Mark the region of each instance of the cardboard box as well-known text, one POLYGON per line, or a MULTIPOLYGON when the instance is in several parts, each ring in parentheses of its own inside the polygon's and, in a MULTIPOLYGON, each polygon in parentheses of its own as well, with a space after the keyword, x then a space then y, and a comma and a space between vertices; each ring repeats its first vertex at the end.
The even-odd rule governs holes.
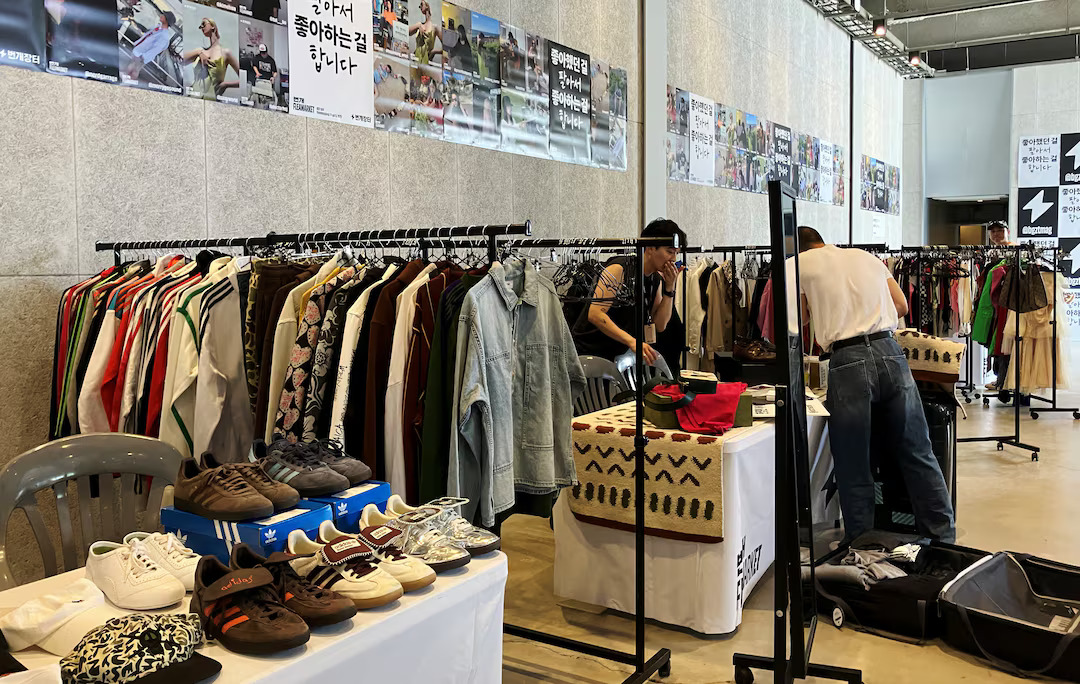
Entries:
POLYGON ((167 532, 172 532, 191 549, 201 555, 214 555, 227 564, 232 549, 236 544, 245 543, 260 555, 267 556, 276 551, 284 551, 288 534, 296 529, 303 529, 309 538, 315 538, 322 521, 334 519, 330 507, 324 503, 301 500, 297 507, 260 520, 240 522, 229 522, 209 519, 171 507, 164 507, 161 511, 161 522, 167 532))
POLYGON ((373 503, 379 508, 380 512, 384 511, 388 500, 392 493, 390 485, 386 482, 368 481, 336 494, 323 497, 312 498, 305 500, 314 503, 329 505, 332 510, 336 526, 341 532, 354 533, 359 531, 359 521, 364 507, 373 503))

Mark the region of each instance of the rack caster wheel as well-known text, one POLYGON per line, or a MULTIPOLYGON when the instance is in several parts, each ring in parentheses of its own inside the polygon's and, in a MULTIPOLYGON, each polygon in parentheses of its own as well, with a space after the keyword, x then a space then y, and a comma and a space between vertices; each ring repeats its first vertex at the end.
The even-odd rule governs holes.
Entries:
POLYGON ((753 684, 754 680, 754 676, 752 671, 750 668, 743 666, 736 666, 735 671, 735 684, 753 684))
POLYGON ((1030 416, 1033 420, 1037 420, 1039 416, 1039 415, 1036 411, 1032 410, 1031 412, 1030 410, 1030 416))
POLYGON ((1004 450, 1003 443, 999 442, 998 444, 997 442, 997 451, 1002 451, 1004 450))
POLYGON ((972 403, 972 399, 969 397, 965 397, 965 403, 970 404, 972 403))
POLYGON ((1039 459, 1038 452, 1032 452, 1031 459, 1032 462, 1036 462, 1040 460, 1039 459))
POLYGON ((988 408, 990 403, 988 398, 983 398, 983 406, 988 408))
POLYGON ((668 678, 671 674, 671 664, 669 660, 658 669, 657 673, 660 678, 668 678))
POLYGON ((1072 415, 1073 415, 1074 420, 1080 420, 1080 411, 1074 411, 1072 415))

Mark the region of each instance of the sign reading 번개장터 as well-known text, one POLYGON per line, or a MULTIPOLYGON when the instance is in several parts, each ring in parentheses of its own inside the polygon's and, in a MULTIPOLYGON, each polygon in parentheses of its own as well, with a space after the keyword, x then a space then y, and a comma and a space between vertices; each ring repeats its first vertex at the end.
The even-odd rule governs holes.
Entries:
POLYGON ((290 99, 290 113, 321 119, 369 127, 374 126, 374 94, 371 85, 373 66, 371 51, 372 24, 367 5, 359 0, 337 0, 327 3, 316 0, 293 1, 289 14, 290 99))
POLYGON ((591 96, 590 59, 589 55, 549 41, 549 85, 550 89, 549 106, 549 153, 553 159, 588 164, 591 160, 589 146, 591 127, 591 96))

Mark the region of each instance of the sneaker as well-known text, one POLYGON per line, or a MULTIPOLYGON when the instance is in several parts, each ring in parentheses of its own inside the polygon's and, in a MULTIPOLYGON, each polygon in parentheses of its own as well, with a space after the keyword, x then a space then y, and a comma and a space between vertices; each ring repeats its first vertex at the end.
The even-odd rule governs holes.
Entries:
POLYGON ((294 530, 287 536, 287 552, 301 557, 292 561, 292 567, 300 575, 319 587, 330 589, 352 600, 358 609, 374 608, 388 604, 400 598, 404 591, 402 585, 390 575, 378 567, 372 548, 365 543, 353 537, 342 536, 331 540, 325 544, 310 540, 302 530, 294 530))
POLYGON ((166 570, 155 564, 141 543, 130 546, 108 541, 98 541, 90 546, 85 568, 85 576, 97 586, 113 604, 120 608, 131 610, 153 610, 173 605, 182 600, 186 593, 183 583, 166 570))
POLYGON ((275 480, 285 483, 297 490, 302 497, 324 496, 337 493, 350 487, 348 478, 332 469, 321 461, 309 446, 301 443, 291 443, 284 439, 276 441, 268 447, 256 445, 249 457, 254 462, 259 463, 268 476, 275 480))
POLYGON ((271 516, 274 512, 274 506, 270 500, 258 493, 241 475, 235 468, 221 467, 202 469, 193 458, 186 458, 182 463, 174 488, 174 505, 176 509, 211 519, 227 521, 240 521, 271 516))
POLYGON ((395 516, 391 513, 384 514, 380 512, 375 504, 368 504, 361 513, 360 529, 376 526, 387 526, 401 531, 403 535, 394 540, 396 545, 406 554, 422 561, 437 573, 461 567, 469 563, 472 556, 465 548, 449 539, 433 524, 435 517, 441 512, 437 509, 419 509, 404 516, 395 516))
POLYGON ((283 605, 276 589, 274 577, 270 571, 263 567, 233 570, 221 563, 216 557, 208 555, 202 558, 196 570, 195 588, 190 604, 190 611, 199 615, 207 639, 215 639, 231 651, 243 654, 267 654, 276 653, 302 645, 309 640, 310 631, 303 619, 283 605))
POLYGON ((357 613, 354 602, 330 590, 321 588, 300 577, 289 564, 298 557, 284 552, 276 552, 265 558, 256 553, 246 544, 241 543, 233 547, 230 557, 230 567, 234 570, 245 570, 263 567, 274 576, 274 585, 285 607, 298 615, 312 628, 339 623, 352 617, 357 613))
MULTIPOLYGON (((274 480, 268 477, 258 462, 251 462, 231 464, 220 464, 212 454, 207 452, 202 455, 202 464, 204 468, 209 468, 223 466, 238 470, 241 476, 261 495, 270 500, 276 512, 291 509, 299 503, 300 495, 296 490, 288 485, 274 480)), ((265 446, 260 440, 260 444, 265 451, 265 446)))
POLYGON ((399 530, 385 526, 379 526, 363 528, 358 535, 347 535, 339 531, 331 520, 327 520, 321 524, 318 531, 320 544, 328 540, 343 537, 351 537, 358 538, 372 548, 379 567, 397 580, 402 586, 405 592, 411 592, 428 586, 436 580, 436 572, 419 559, 407 556, 393 543, 403 533, 399 530))
POLYGON ((320 460, 337 472, 348 478, 351 487, 372 478, 372 472, 370 467, 358 459, 351 457, 345 453, 340 441, 331 439, 323 439, 308 446, 318 449, 318 456, 320 460))
MULTIPOLYGON (((464 547, 474 556, 482 555, 496 551, 502 546, 500 537, 489 531, 472 525, 459 514, 459 508, 469 500, 455 497, 444 497, 428 503, 423 508, 435 508, 443 511, 435 522, 447 538, 464 547)), ((391 495, 386 507, 388 514, 402 515, 419 509, 406 505, 399 495, 391 495)))
POLYGON ((132 532, 124 537, 123 544, 131 546, 138 544, 142 546, 141 550, 159 567, 167 571, 183 584, 186 592, 193 592, 195 571, 201 556, 188 548, 172 533, 158 533, 132 532))

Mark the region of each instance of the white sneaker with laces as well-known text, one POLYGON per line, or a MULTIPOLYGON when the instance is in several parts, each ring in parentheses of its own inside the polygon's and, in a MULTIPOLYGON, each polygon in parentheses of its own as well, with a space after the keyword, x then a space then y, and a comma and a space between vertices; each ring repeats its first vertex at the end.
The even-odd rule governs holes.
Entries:
POLYGON ((194 591, 195 571, 201 556, 185 546, 173 533, 157 533, 133 532, 124 537, 124 544, 131 545, 138 543, 142 544, 146 553, 156 565, 165 570, 181 581, 188 593, 194 591))
POLYGON ((379 567, 397 580, 406 592, 414 591, 430 585, 436 580, 436 572, 420 559, 407 556, 394 543, 395 539, 403 535, 401 530, 385 526, 374 526, 362 528, 358 535, 340 533, 331 520, 326 520, 319 527, 319 542, 326 543, 330 540, 345 537, 358 538, 372 548, 374 557, 378 562, 379 567))
POLYGON ((325 543, 310 540, 302 529, 291 531, 287 539, 287 553, 304 556, 291 561, 292 568, 302 577, 322 588, 330 590, 352 600, 358 609, 374 608, 388 604, 400 598, 404 592, 402 585, 392 576, 379 567, 370 546, 355 537, 342 536, 325 543))
POLYGON ((186 593, 183 583, 166 570, 155 564, 148 554, 144 545, 137 541, 131 546, 107 541, 98 541, 90 546, 84 576, 92 581, 115 606, 131 610, 149 610, 163 608, 177 603, 183 599, 186 593))

